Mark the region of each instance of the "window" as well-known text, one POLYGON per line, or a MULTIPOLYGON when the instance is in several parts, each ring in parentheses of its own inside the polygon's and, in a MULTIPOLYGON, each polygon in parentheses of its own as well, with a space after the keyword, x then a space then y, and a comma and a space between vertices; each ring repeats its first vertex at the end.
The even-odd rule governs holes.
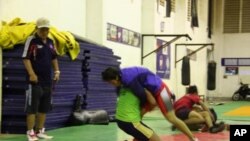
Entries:
POLYGON ((224 33, 250 33, 250 0, 225 0, 224 3, 224 33))
POLYGON ((191 21, 191 0, 188 0, 187 7, 187 20, 190 21, 191 21))
POLYGON ((242 13, 242 27, 241 31, 244 33, 250 33, 250 0, 243 0, 242 13))
POLYGON ((175 12, 175 0, 171 0, 171 11, 174 12, 175 12))

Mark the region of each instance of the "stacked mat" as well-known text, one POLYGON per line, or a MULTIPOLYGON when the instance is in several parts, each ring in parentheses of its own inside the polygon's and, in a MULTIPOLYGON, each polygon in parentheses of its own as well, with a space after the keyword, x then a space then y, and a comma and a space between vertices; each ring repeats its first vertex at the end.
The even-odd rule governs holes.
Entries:
MULTIPOLYGON (((24 112, 25 102, 25 95, 28 88, 26 81, 26 71, 22 62, 21 56, 23 50, 23 46, 17 46, 12 50, 8 50, 3 52, 3 114, 2 133, 25 133, 26 127, 26 116, 24 112)), ((79 58, 73 61, 72 62, 68 56, 60 56, 58 58, 61 74, 60 80, 55 86, 53 93, 53 111, 48 114, 46 124, 46 129, 52 129, 56 128, 63 127, 67 124, 69 118, 72 112, 75 99, 78 94, 83 95, 84 90, 82 82, 82 74, 81 72, 82 62, 79 58)))
POLYGON ((68 56, 60 56, 62 57, 58 57, 58 60, 61 73, 60 80, 59 82, 55 84, 54 89, 52 89, 53 99, 53 104, 52 111, 48 114, 46 122, 46 128, 49 129, 53 129, 66 126, 69 119, 73 110, 75 102, 75 99, 77 95, 83 95, 85 90, 84 91, 82 80, 82 75, 81 71, 82 63, 80 59, 78 58, 72 62, 68 56))
MULTIPOLYGON (((89 110, 106 110, 111 118, 114 118, 116 99, 116 93, 115 88, 101 80, 101 73, 106 67, 110 66, 119 67, 118 57, 113 54, 112 50, 93 43, 91 43, 82 39, 78 39, 81 47, 81 51, 77 59, 73 61, 67 56, 62 56, 58 57, 59 65, 61 73, 60 81, 55 86, 53 92, 53 109, 47 116, 46 125, 46 129, 54 129, 66 126, 73 110, 74 109, 75 99, 77 95, 81 95, 83 98, 83 108, 89 110)), ((24 111, 25 103, 25 94, 28 87, 26 80, 26 72, 21 58, 23 50, 23 45, 17 45, 11 50, 3 50, 3 91, 2 124, 2 133, 26 133, 26 116, 24 111)))
POLYGON ((19 131, 23 131, 26 129, 25 118, 24 108, 25 104, 25 92, 27 88, 28 90, 28 85, 24 82, 26 82, 26 72, 21 58, 22 54, 22 50, 23 50, 21 46, 16 46, 14 49, 10 50, 4 50, 3 53, 3 79, 2 77, 3 83, 3 87, 2 94, 3 92, 2 103, 3 105, 2 110, 3 108, 2 115, 2 132, 5 133, 19 133, 19 131))
POLYGON ((101 72, 107 68, 108 67, 119 67, 120 63, 120 62, 117 61, 121 58, 120 57, 113 55, 113 51, 111 49, 103 47, 95 46, 97 45, 81 42, 80 41, 80 45, 83 50, 84 50, 83 55, 84 55, 83 62, 83 82, 87 83, 85 86, 86 90, 87 88, 86 95, 87 110, 98 110, 102 109, 107 111, 111 119, 114 118, 115 109, 117 94, 116 96, 116 91, 115 87, 112 86, 106 82, 103 82, 101 76, 101 72))

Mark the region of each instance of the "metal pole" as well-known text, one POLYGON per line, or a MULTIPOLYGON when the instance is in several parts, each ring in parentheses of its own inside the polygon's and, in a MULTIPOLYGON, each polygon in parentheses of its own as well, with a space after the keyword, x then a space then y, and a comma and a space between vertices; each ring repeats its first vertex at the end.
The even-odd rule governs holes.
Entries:
POLYGON ((143 65, 143 61, 144 49, 144 35, 142 35, 142 39, 141 48, 141 65, 143 65))
MULTIPOLYGON (((185 56, 190 56, 194 54, 207 46, 211 45, 212 46, 212 50, 213 50, 214 44, 212 43, 210 44, 176 44, 175 47, 176 47, 175 51, 175 55, 177 56, 177 46, 179 45, 192 46, 196 46, 201 45, 203 46, 190 53, 185 56)), ((175 66, 176 68, 176 64, 182 60, 184 59, 182 58, 178 60, 177 61, 177 57, 176 56, 175 58, 175 66)))
POLYGON ((181 37, 185 37, 189 39, 189 40, 193 40, 192 39, 188 34, 142 34, 142 42, 141 57, 141 65, 143 65, 143 59, 162 48, 167 46, 171 44, 171 43, 175 41, 181 37), (171 37, 176 36, 176 37, 165 44, 156 49, 144 56, 144 51, 143 53, 144 49, 144 45, 143 41, 144 43, 144 37, 146 36, 161 37, 171 37))
POLYGON ((176 37, 163 45, 161 45, 161 46, 154 50, 142 57, 143 59, 155 52, 156 52, 161 49, 167 46, 173 42, 179 39, 180 37, 181 36, 177 37, 176 37))
POLYGON ((190 40, 192 40, 192 38, 187 34, 142 34, 142 36, 148 36, 161 37, 170 37, 177 36, 186 37, 190 40))

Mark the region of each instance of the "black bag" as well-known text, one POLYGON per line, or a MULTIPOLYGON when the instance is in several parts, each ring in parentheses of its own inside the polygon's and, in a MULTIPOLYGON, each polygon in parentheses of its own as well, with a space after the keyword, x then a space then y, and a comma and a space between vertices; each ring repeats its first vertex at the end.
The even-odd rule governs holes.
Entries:
POLYGON ((71 116, 69 121, 69 125, 72 126, 76 125, 91 124, 109 124, 109 118, 108 113, 104 110, 96 110, 94 111, 82 110, 81 105, 82 107, 82 97, 81 95, 77 95, 74 108, 74 111, 71 116))

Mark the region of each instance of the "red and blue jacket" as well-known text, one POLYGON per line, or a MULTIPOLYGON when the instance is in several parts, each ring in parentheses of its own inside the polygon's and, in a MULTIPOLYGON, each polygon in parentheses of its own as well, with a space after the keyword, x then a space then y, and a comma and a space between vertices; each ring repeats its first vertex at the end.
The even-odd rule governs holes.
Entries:
POLYGON ((152 72, 146 68, 140 67, 127 67, 129 68, 124 68, 120 70, 120 73, 121 81, 124 87, 130 88, 133 92, 140 100, 142 105, 144 105, 146 102, 146 94, 144 88, 145 88, 150 91, 153 95, 154 96, 156 96, 157 93, 160 89, 163 83, 160 77, 156 75, 152 72))

